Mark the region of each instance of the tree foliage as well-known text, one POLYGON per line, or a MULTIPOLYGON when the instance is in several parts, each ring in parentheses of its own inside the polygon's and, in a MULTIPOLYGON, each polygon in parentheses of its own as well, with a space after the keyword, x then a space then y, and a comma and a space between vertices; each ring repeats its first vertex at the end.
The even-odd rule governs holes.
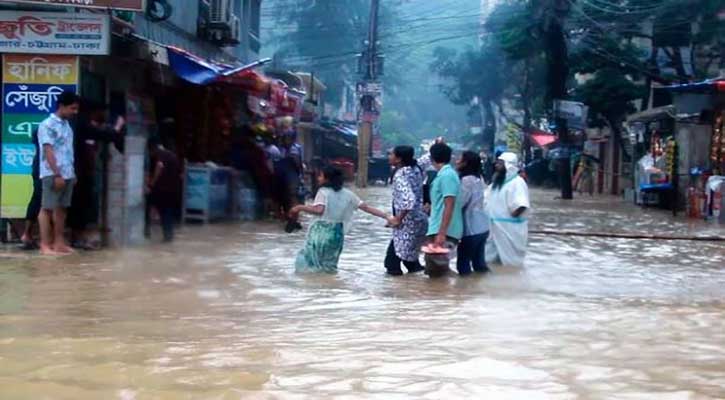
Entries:
POLYGON ((502 99, 515 111, 521 110, 523 125, 528 126, 531 120, 543 115, 546 91, 552 84, 551 73, 547 78, 547 48, 546 33, 551 20, 565 21, 564 30, 567 46, 569 76, 567 97, 583 101, 590 106, 590 115, 595 126, 610 126, 617 135, 627 114, 637 111, 634 105, 638 99, 645 106, 648 102, 650 82, 669 83, 712 77, 712 68, 718 59, 725 66, 725 23, 716 16, 725 8, 723 0, 583 0, 577 1, 505 0, 498 3, 485 24, 485 40, 481 48, 460 55, 444 48, 438 50, 432 68, 449 82, 443 89, 453 102, 463 103, 475 96, 498 105, 502 99))
POLYGON ((275 11, 280 26, 284 27, 284 33, 277 38, 280 44, 277 56, 286 67, 292 69, 297 68, 316 71, 318 76, 324 81, 328 89, 326 94, 331 101, 338 101, 343 92, 345 81, 356 77, 357 70, 355 54, 362 49, 362 39, 366 35, 370 10, 368 0, 324 1, 307 0, 294 3, 290 2, 281 3, 275 11))

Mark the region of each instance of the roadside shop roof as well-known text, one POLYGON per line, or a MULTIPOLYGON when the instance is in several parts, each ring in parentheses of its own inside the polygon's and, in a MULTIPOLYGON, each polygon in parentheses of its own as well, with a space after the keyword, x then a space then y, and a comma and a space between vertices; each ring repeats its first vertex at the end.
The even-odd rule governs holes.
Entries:
POLYGON ((712 79, 707 81, 667 86, 663 88, 666 90, 675 93, 695 93, 708 94, 725 93, 725 79, 712 79))
POLYGON ((166 46, 168 54, 169 65, 174 72, 181 78, 191 83, 203 85, 219 82, 233 83, 236 78, 249 79, 253 69, 266 63, 268 59, 264 59, 245 65, 234 65, 216 62, 204 59, 182 49, 171 46, 166 46))

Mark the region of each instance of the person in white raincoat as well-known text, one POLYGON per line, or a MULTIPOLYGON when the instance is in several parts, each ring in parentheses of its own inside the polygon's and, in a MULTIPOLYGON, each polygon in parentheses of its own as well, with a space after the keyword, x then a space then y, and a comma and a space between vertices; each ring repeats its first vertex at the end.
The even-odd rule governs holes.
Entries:
POLYGON ((523 267, 525 258, 528 239, 528 223, 527 218, 530 208, 529 191, 525 180, 519 176, 518 157, 515 153, 506 152, 501 155, 496 162, 493 183, 488 187, 488 192, 485 196, 486 202, 485 209, 490 219, 490 239, 487 243, 486 250, 486 258, 489 263, 499 262, 506 266, 523 267))

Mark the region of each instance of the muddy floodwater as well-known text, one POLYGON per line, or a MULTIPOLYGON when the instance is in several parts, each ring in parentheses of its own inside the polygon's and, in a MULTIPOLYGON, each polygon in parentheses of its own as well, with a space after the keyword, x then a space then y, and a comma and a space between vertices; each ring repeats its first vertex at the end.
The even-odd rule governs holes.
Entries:
MULTIPOLYGON (((0 399, 385 399, 725 399, 725 242, 655 241, 532 235, 525 271, 497 269, 486 277, 428 279, 421 275, 393 278, 384 276, 382 262, 390 233, 380 220, 359 216, 349 236, 337 276, 298 276, 293 271, 293 258, 305 239, 302 233, 289 235, 272 223, 226 224, 184 227, 176 244, 78 255, 55 260, 6 253, 0 260, 0 399)), ((553 193, 535 192, 532 228, 606 232, 725 235, 717 226, 672 219, 668 214, 620 205, 618 200, 579 200, 566 205, 552 199, 553 193)), ((371 202, 384 207, 389 201, 387 190, 378 188, 362 193, 371 202)))

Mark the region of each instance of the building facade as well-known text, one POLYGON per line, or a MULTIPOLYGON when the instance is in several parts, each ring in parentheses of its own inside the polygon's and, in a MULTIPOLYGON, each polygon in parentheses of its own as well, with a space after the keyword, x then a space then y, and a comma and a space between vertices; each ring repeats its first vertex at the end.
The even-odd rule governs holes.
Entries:
POLYGON ((183 73, 189 64, 200 66, 209 65, 232 69, 257 61, 260 49, 259 34, 260 0, 87 0, 82 7, 72 0, 0 1, 0 54, 3 58, 3 90, 14 95, 4 97, 2 121, 2 219, 22 218, 22 211, 32 192, 31 163, 35 150, 30 140, 31 129, 55 107, 58 90, 69 89, 77 91, 85 100, 108 105, 110 119, 125 115, 127 124, 123 154, 111 147, 103 150, 98 191, 98 226, 106 235, 105 242, 116 247, 144 241, 145 218, 144 177, 146 170, 146 140, 153 135, 162 136, 182 159, 191 158, 197 161, 212 160, 228 142, 230 121, 240 114, 242 94, 190 81, 183 73), (186 64, 174 65, 173 54, 186 64))

